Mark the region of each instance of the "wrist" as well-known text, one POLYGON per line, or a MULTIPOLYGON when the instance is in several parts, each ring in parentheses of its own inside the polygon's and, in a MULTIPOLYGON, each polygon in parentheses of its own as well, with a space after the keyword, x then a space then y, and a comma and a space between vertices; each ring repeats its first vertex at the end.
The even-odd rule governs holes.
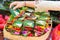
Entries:
POLYGON ((25 1, 25 6, 31 7, 34 8, 35 6, 35 1, 25 1))

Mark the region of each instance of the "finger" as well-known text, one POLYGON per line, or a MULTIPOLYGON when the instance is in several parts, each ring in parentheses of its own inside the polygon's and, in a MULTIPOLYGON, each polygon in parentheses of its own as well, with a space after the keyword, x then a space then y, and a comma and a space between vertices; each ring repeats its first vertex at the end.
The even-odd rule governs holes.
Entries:
POLYGON ((22 5, 18 5, 13 8, 15 10, 18 8, 20 8, 24 6, 22 5))
POLYGON ((20 7, 18 5, 13 8, 15 10, 20 7))
POLYGON ((10 4, 10 8, 15 5, 18 5, 16 4, 18 3, 14 2, 10 4))

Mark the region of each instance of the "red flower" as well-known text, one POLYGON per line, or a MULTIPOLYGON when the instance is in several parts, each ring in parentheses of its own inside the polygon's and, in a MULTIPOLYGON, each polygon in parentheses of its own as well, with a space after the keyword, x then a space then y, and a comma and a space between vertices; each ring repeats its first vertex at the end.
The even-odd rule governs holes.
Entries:
POLYGON ((20 30, 20 28, 16 28, 16 30, 20 30))
POLYGON ((26 30, 32 30, 32 28, 26 26, 25 29, 26 30))
POLYGON ((30 36, 30 37, 34 35, 31 33, 27 35, 30 36))
POLYGON ((35 29, 39 31, 40 31, 44 30, 39 26, 35 26, 35 29))

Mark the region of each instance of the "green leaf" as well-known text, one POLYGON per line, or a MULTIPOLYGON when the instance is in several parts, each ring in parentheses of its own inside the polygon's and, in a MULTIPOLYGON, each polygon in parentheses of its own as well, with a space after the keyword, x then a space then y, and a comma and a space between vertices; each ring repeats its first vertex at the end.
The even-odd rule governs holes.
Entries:
POLYGON ((9 22, 10 22, 15 18, 13 17, 15 16, 11 15, 8 21, 9 22))

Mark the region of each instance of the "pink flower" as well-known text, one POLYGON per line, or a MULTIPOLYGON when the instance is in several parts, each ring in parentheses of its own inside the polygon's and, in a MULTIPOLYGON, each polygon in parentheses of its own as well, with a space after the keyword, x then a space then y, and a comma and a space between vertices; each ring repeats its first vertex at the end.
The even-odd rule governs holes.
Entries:
POLYGON ((14 32, 14 34, 19 35, 17 34, 21 34, 18 32, 14 32))

